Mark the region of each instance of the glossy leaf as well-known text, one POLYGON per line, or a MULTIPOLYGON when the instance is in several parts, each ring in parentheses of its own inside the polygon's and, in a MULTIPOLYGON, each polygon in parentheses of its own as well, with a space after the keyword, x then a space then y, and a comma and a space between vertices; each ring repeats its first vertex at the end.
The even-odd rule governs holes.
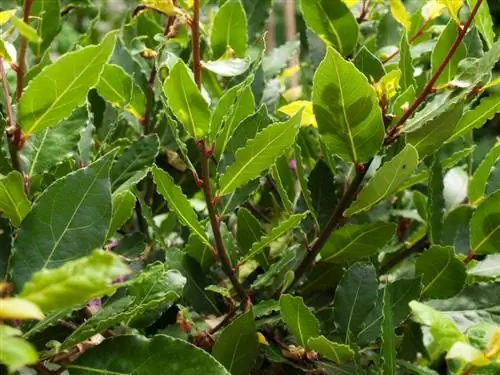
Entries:
POLYGON ((417 260, 415 267, 415 275, 422 276, 423 289, 421 293, 422 297, 428 299, 443 299, 455 296, 463 287, 466 277, 466 271, 462 261, 456 257, 453 247, 446 247, 434 245, 423 253, 417 260))
POLYGON ((500 142, 497 142, 490 150, 474 173, 469 182, 468 187, 468 199, 474 206, 481 202, 484 198, 486 190, 488 184, 488 180, 496 165, 500 158, 500 142))
POLYGON ((259 352, 259 346, 255 324, 253 311, 251 309, 247 312, 242 314, 223 330, 218 338, 212 351, 212 355, 222 364, 223 364, 230 373, 236 375, 245 375, 249 373, 253 367, 254 363, 259 352))
MULTIPOLYGON (((390 0, 390 7, 391 13, 394 19, 399 23, 406 29, 409 30, 411 26, 411 17, 401 0, 390 0)), ((404 31, 403 34, 405 34, 404 31)))
POLYGON ((308 344, 311 349, 317 352, 322 356, 338 364, 341 364, 354 358, 354 351, 347 345, 335 342, 329 340, 324 336, 320 336, 318 337, 312 337, 308 339, 308 344))
POLYGON ((377 297, 378 284, 374 267, 370 264, 359 263, 355 263, 348 268, 337 288, 335 293, 334 304, 335 308, 334 313, 335 321, 338 327, 342 340, 347 344, 351 343, 351 338, 357 336, 361 329, 366 316, 374 308, 377 297))
POLYGON ((364 46, 362 46, 358 53, 354 58, 353 62, 356 67, 370 80, 377 81, 385 75, 386 73, 385 69, 381 61, 364 46))
POLYGON ((299 129, 301 113, 299 113, 286 122, 276 123, 267 127, 255 136, 255 138, 248 141, 245 146, 237 151, 235 157, 235 163, 228 167, 224 174, 220 178, 220 187, 217 195, 222 196, 230 193, 260 175, 260 173, 269 168, 274 161, 290 147, 292 146, 299 129))
POLYGON ((345 226, 333 232, 328 239, 321 251, 322 260, 328 262, 343 263, 370 257, 382 249, 393 237, 397 228, 393 223, 374 222, 375 223, 361 225, 351 224, 345 226))
POLYGON ((13 298, 0 298, 0 319, 9 320, 29 320, 33 319, 40 320, 44 318, 44 314, 37 305, 30 301, 25 299, 15 297, 13 298))
POLYGON ((179 186, 174 183, 174 181, 170 175, 156 166, 154 166, 152 170, 155 182, 159 192, 165 199, 168 203, 171 211, 175 212, 181 222, 185 225, 189 227, 191 231, 195 234, 206 244, 211 247, 212 246, 208 240, 204 229, 198 220, 195 212, 193 208, 179 186))
POLYGON ((181 368, 185 375, 195 375, 202 373, 209 375, 231 375, 228 371, 208 353, 184 341, 163 335, 157 335, 150 338, 136 335, 125 335, 105 340, 102 344, 87 351, 68 367, 72 375, 81 375, 95 372, 99 373, 143 375, 157 373, 176 373, 181 368))
POLYGON ((500 254, 492 254, 487 256, 482 260, 478 262, 471 268, 467 270, 468 275, 476 276, 483 278, 490 278, 495 279, 500 277, 500 254))
POLYGON ((301 2, 301 8, 304 19, 308 27, 316 33, 324 42, 338 50, 341 55, 349 55, 354 49, 357 43, 359 32, 359 28, 355 18, 347 6, 340 0, 312 0, 301 2))
POLYGON ((397 191, 399 186, 408 178, 412 175, 418 164, 418 153, 412 145, 406 145, 403 150, 389 161, 383 164, 382 166, 362 189, 357 199, 346 212, 347 215, 352 215, 366 210, 397 191))
POLYGON ((312 126, 317 128, 317 123, 314 115, 312 103, 308 101, 303 101, 299 100, 290 103, 279 108, 278 111, 288 116, 292 117, 298 112, 303 109, 302 113, 301 126, 312 126))
POLYGON ((146 99, 143 92, 139 86, 133 82, 132 78, 119 66, 112 64, 106 64, 99 78, 96 88, 100 96, 113 105, 119 108, 124 108, 132 114, 136 119, 140 119, 144 116, 146 99))
POLYGON ((76 171, 53 183, 38 199, 21 225, 14 243, 16 253, 12 261, 13 280, 19 291, 32 274, 40 270, 58 267, 71 259, 76 259, 89 254, 91 250, 102 247, 106 236, 111 216, 111 196, 109 178, 109 171, 115 153, 109 153, 86 168, 76 171), (60 199, 64 199, 64 205, 56 204, 60 199))
POLYGON ((101 71, 113 52, 116 38, 116 32, 110 32, 99 45, 85 47, 81 49, 67 54, 41 71, 30 83, 23 94, 19 103, 18 118, 24 133, 28 136, 53 126, 70 115, 74 109, 84 104, 88 91, 97 84, 101 71))
POLYGON ((319 336, 319 323, 317 319, 306 305, 301 297, 295 297, 284 293, 280 298, 280 314, 290 332, 294 335, 299 345, 305 348, 309 348, 308 343, 309 339, 319 336))
POLYGON ((249 69, 250 65, 250 59, 230 58, 232 59, 225 59, 213 61, 208 61, 202 62, 202 66, 206 69, 214 73, 223 77, 233 77, 238 76, 242 74, 249 69))
POLYGON ((195 139, 201 138, 208 133, 210 113, 208 104, 198 89, 190 71, 180 59, 170 71, 169 75, 164 84, 164 91, 167 98, 168 105, 176 117, 181 123, 188 134, 195 139))
POLYGON ((214 18, 211 36, 211 45, 215 60, 225 54, 229 47, 235 53, 237 57, 243 57, 246 51, 248 35, 247 32, 247 20, 245 11, 240 0, 227 0, 221 7, 214 18))
POLYGON ((397 348, 396 337, 394 329, 393 315, 392 304, 393 304, 391 291, 387 286, 384 290, 383 303, 382 335, 382 348, 381 352, 383 357, 383 374, 396 374, 396 350, 397 348))
POLYGON ((471 219, 470 224, 470 241, 471 251, 478 254, 489 254, 498 253, 499 251, 498 245, 500 240, 500 191, 497 191, 489 196, 478 206, 471 219))
POLYGON ((26 196, 24 185, 24 180, 21 174, 16 171, 12 171, 6 176, 0 175, 0 213, 11 221, 14 226, 18 227, 29 212, 30 210, 30 203, 26 196))
POLYGON ((463 0, 455 1, 457 0, 437 0, 437 2, 445 6, 448 10, 449 14, 457 24, 460 24, 460 21, 458 17, 458 13, 461 8, 463 5, 463 0))
POLYGON ((368 82, 367 78, 351 63, 346 61, 339 53, 332 48, 328 48, 327 55, 318 68, 314 77, 313 102, 314 110, 319 130, 331 152, 336 154, 343 159, 358 163, 367 161, 377 153, 383 141, 384 131, 378 100, 373 89, 368 82))
POLYGON ((446 356, 447 359, 459 359, 473 366, 478 367, 482 367, 486 366, 492 362, 485 356, 485 355, 482 351, 467 343, 461 342, 456 342, 449 350, 446 356))
POLYGON ((126 275, 131 271, 117 256, 107 252, 96 250, 90 256, 76 260, 68 261, 59 268, 51 269, 44 269, 34 274, 30 281, 26 282, 20 296, 38 305, 43 311, 60 310, 82 305, 92 299, 107 294, 113 293, 117 286, 111 284, 117 277, 126 275))

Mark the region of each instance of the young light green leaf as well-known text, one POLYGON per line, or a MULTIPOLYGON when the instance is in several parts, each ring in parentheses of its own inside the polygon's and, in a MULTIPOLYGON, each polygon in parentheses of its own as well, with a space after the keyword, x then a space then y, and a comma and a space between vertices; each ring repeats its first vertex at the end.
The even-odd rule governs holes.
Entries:
POLYGON ((423 289, 420 296, 425 299, 443 299, 452 297, 458 293, 463 288, 466 278, 466 271, 463 263, 455 254, 454 248, 450 246, 447 247, 435 245, 423 253, 416 261, 415 272, 415 276, 422 276, 423 289))
POLYGON ((89 254, 93 249, 100 248, 105 240, 111 216, 112 206, 109 178, 109 170, 114 157, 114 151, 104 156, 88 167, 69 174, 53 183, 38 199, 31 210, 22 223, 14 242, 15 254, 12 260, 12 269, 13 281, 19 291, 33 273, 42 269, 58 267, 69 259, 75 259, 89 254), (60 204, 62 198, 65 204, 60 204))
POLYGON ((433 156, 432 164, 430 168, 430 175, 428 189, 428 202, 427 211, 429 231, 429 240, 431 244, 440 244, 442 230, 445 204, 443 192, 444 190, 443 173, 438 151, 433 156))
POLYGON ((20 337, 22 333, 20 330, 2 324, 0 327, 0 363, 6 365, 10 373, 14 373, 27 365, 35 364, 39 358, 38 354, 34 346, 20 337))
POLYGON ((383 300, 383 309, 382 332, 382 348, 381 352, 383 359, 383 374, 396 375, 396 336, 394 331, 395 329, 393 318, 393 313, 392 306, 393 302, 390 289, 386 287, 383 292, 384 293, 383 300))
POLYGON ((251 62, 248 58, 243 59, 237 58, 230 58, 228 59, 221 59, 214 61, 202 61, 202 66, 206 69, 220 76, 225 77, 233 77, 238 76, 242 74, 247 71, 250 66, 251 62))
MULTIPOLYGON (((432 72, 435 73, 437 69, 445 58, 457 37, 458 30, 456 22, 451 19, 441 34, 432 52, 431 60, 432 72)), ((440 86, 452 81, 458 71, 458 63, 467 56, 467 51, 465 45, 461 42, 457 50, 453 55, 442 73, 435 84, 440 86)))
MULTIPOLYGON (((487 1, 483 1, 479 8, 477 13, 474 18, 474 22, 477 28, 483 37, 489 49, 491 49, 495 40, 495 36, 494 25, 492 19, 492 15, 487 1)), ((470 9, 473 9, 477 3, 478 0, 467 0, 470 9)))
POLYGON ((123 335, 107 339, 101 344, 87 351, 68 367, 72 375, 86 375, 90 373, 115 374, 172 374, 178 372, 180 368, 185 368, 187 359, 189 359, 189 369, 187 374, 194 374, 201 373, 213 375, 231 375, 228 371, 207 352, 182 340, 163 335, 157 335, 150 338, 136 335, 123 335))
POLYGON ((468 198, 470 202, 475 206, 483 200, 490 175, 495 167, 500 158, 500 142, 497 142, 490 150, 474 173, 469 182, 468 189, 468 198))
POLYGON ((61 13, 59 0, 38 0, 33 2, 31 9, 30 15, 39 21, 36 28, 38 34, 41 39, 41 43, 31 45, 32 50, 37 57, 41 57, 48 48, 61 29, 60 20, 61 20, 60 11, 61 13))
POLYGON ((307 216, 308 212, 304 212, 306 213, 292 215, 288 218, 280 223, 276 226, 266 235, 252 245, 252 247, 248 253, 239 263, 243 263, 261 253, 274 241, 285 235, 289 231, 299 226, 300 222, 307 216))
POLYGON ((300 112, 286 122, 276 123, 267 127, 255 136, 255 138, 248 141, 245 146, 237 151, 235 157, 235 163, 229 166, 225 172, 220 178, 220 187, 217 195, 222 196, 228 194, 247 183, 249 181, 259 176, 261 172, 269 168, 282 153, 293 145, 300 126, 301 112, 300 112))
POLYGON ((357 199, 346 212, 347 215, 352 215, 366 210, 396 192, 401 184, 412 175, 418 164, 418 152, 412 145, 408 144, 403 150, 389 161, 382 165, 372 178, 362 189, 357 199))
POLYGON ((467 343, 461 342, 456 342, 449 350, 446 356, 447 359, 458 359, 463 361, 466 363, 475 367, 483 367, 489 365, 491 362, 482 351, 471 345, 467 343))
POLYGON ((165 80, 164 91, 167 98, 168 105, 174 114, 184 127, 187 133, 192 137, 196 139, 200 139, 208 133, 210 113, 208 104, 198 89, 188 68, 183 61, 179 59, 178 61, 170 71, 168 78, 165 80))
POLYGON ((326 56, 318 68, 314 76, 313 101, 314 111, 318 125, 318 130, 323 137, 329 149, 343 159, 359 163, 368 161, 378 152, 382 144, 384 136, 384 127, 382 121, 381 112, 375 92, 365 76, 351 63, 346 61, 337 51, 329 47, 326 56))
POLYGON ((354 351, 347 345, 335 342, 329 340, 324 336, 322 335, 318 337, 312 337, 308 339, 308 345, 310 349, 317 352, 322 356, 338 364, 341 364, 354 358, 354 351))
POLYGON ((400 51, 399 70, 401 71, 400 86, 402 91, 408 90, 411 86, 416 87, 416 82, 414 76, 414 67, 412 62, 412 58, 409 44, 406 32, 403 32, 401 37, 400 46, 400 51))
POLYGON ((412 311, 414 320, 419 323, 430 327, 430 331, 434 339, 441 350, 447 351, 452 347, 455 342, 467 342, 465 337, 450 320, 441 313, 422 303, 415 301, 410 302, 410 307, 412 311))
POLYGON ((246 375, 250 373, 253 367, 255 360, 259 353, 259 345, 253 312, 251 308, 249 311, 241 315, 223 330, 213 347, 212 354, 220 363, 224 365, 229 372, 234 375, 246 375))
POLYGON ((474 213, 470 222, 470 241, 471 251, 478 254, 491 254, 499 252, 498 244, 500 243, 500 189, 483 200, 474 213))
POLYGON ((357 22, 350 10, 341 0, 311 0, 309 1, 301 1, 301 8, 304 19, 308 27, 316 33, 326 44, 331 45, 340 52, 341 55, 349 55, 356 48, 359 32, 359 27, 357 22))
MULTIPOLYGON (((390 7, 391 13, 394 19, 399 23, 408 31, 411 27, 411 17, 409 13, 406 9, 404 5, 401 0, 390 0, 390 7)), ((404 35, 407 32, 403 32, 404 35)))
POLYGON ((466 111, 454 129, 453 134, 448 140, 447 143, 451 142, 466 134, 472 130, 482 127, 486 122, 494 117, 494 115, 500 112, 500 94, 492 94, 484 99, 473 109, 466 111))
POLYGON ((364 46, 362 46, 356 56, 354 57, 353 62, 356 67, 371 81, 377 81, 385 75, 386 73, 385 69, 381 61, 364 46))
POLYGON ((43 311, 60 310, 77 306, 85 303, 94 298, 107 294, 113 293, 116 288, 111 284, 117 277, 127 275, 131 270, 121 261, 119 257, 109 252, 97 250, 87 257, 66 262, 61 267, 53 269, 43 269, 35 274, 23 287, 20 296, 38 305, 43 311))
POLYGON ((116 38, 116 32, 110 32, 99 45, 85 47, 79 50, 66 54, 54 63, 41 71, 30 83, 20 99, 18 111, 18 120, 25 134, 30 135, 55 125, 71 114, 74 109, 84 104, 88 91, 97 84, 100 73, 112 54, 116 38))
POLYGON ((298 344, 304 348, 309 349, 308 339, 319 336, 320 332, 319 323, 317 319, 308 307, 304 303, 302 297, 295 297, 284 293, 280 298, 280 313, 282 318, 290 332, 294 335, 297 340, 298 344))
POLYGON ((30 210, 30 203, 26 196, 23 177, 18 171, 12 171, 6 176, 0 175, 0 211, 5 217, 9 219, 14 226, 18 227, 30 210))
POLYGON ((455 131, 457 124, 461 119, 463 114, 463 103, 459 103, 454 105, 433 119, 425 123, 417 129, 407 133, 406 140, 416 148, 421 159, 422 158, 436 151, 452 136, 455 131))
POLYGON ((109 102, 114 106, 120 108, 124 108, 132 114, 136 119, 140 119, 143 117, 145 110, 145 103, 146 101, 144 93, 141 89, 124 70, 124 69, 117 65, 111 64, 106 64, 100 76, 96 87, 97 91, 102 98, 109 102))
POLYGON ((136 201, 136 196, 129 191, 125 191, 117 194, 113 194, 112 201, 112 211, 111 222, 109 227, 108 232, 106 237, 109 238, 114 235, 117 230, 123 226, 127 221, 132 216, 136 201))
POLYGON ((351 343, 351 338, 356 337, 363 327, 363 323, 367 316, 374 307, 377 299, 377 294, 378 284, 375 269, 372 264, 358 263, 354 263, 349 268, 338 285, 335 293, 334 304, 335 308, 334 313, 334 318, 340 334, 346 344, 351 343))
POLYGON ((224 55, 229 47, 235 53, 237 57, 244 57, 246 51, 248 38, 247 29, 247 20, 245 12, 240 0, 227 0, 221 7, 214 18, 211 36, 211 44, 215 60, 224 55))
POLYGON ((343 263, 366 258, 375 254, 389 242, 395 234, 396 227, 393 223, 375 222, 374 223, 358 225, 356 224, 349 224, 333 232, 328 239, 321 251, 322 260, 328 262, 343 263))
POLYGON ((42 40, 35 29, 33 29, 30 25, 26 23, 21 19, 17 17, 12 17, 12 21, 14 25, 22 36, 26 38, 30 42, 38 44, 42 42, 42 40))
POLYGON ((170 210, 176 213, 179 219, 182 223, 190 228, 192 232, 198 236, 206 245, 212 247, 208 239, 204 229, 198 220, 195 212, 193 208, 179 186, 176 184, 170 175, 156 166, 153 166, 152 173, 153 171, 154 180, 157 186, 159 193, 165 198, 169 205, 170 210))

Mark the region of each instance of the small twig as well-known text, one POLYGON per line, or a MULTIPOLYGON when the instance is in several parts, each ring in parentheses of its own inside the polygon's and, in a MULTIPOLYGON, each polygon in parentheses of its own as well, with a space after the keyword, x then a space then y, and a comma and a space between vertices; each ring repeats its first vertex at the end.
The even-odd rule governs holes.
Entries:
POLYGON ((413 254, 419 253, 426 249, 429 245, 427 235, 425 237, 418 241, 410 247, 403 250, 397 253, 388 260, 387 262, 383 263, 379 270, 379 275, 385 274, 393 268, 398 264, 413 254))
POLYGON ((365 21, 366 17, 368 14, 368 6, 369 0, 362 0, 361 11, 360 15, 358 16, 357 21, 359 23, 363 23, 361 22, 365 21))
POLYGON ((391 144, 398 138, 401 133, 403 124, 411 117, 433 90, 434 85, 439 78, 446 67, 457 50, 471 25, 475 16, 476 15, 483 0, 478 0, 464 26, 460 28, 457 36, 448 53, 431 78, 419 95, 408 109, 403 114, 396 124, 388 132, 386 140, 386 144, 391 144))
MULTIPOLYGON (((25 62, 28 41, 25 37, 21 35, 21 39, 20 46, 18 54, 17 62, 18 66, 17 73, 16 99, 18 102, 23 92, 24 86, 24 79, 26 64, 26 60, 25 62)), ((32 6, 33 0, 24 0, 23 19, 24 23, 28 24, 32 6)))
POLYGON ((200 18, 200 0, 194 0, 193 9, 193 17, 191 25, 192 35, 193 44, 192 45, 193 52, 194 78, 197 85, 201 90, 201 68, 202 70, 201 61, 200 38, 200 24, 199 26, 200 18))
POLYGON ((471 261, 475 259, 476 255, 476 254, 472 249, 468 254, 466 258, 464 260, 464 265, 468 265, 471 261))

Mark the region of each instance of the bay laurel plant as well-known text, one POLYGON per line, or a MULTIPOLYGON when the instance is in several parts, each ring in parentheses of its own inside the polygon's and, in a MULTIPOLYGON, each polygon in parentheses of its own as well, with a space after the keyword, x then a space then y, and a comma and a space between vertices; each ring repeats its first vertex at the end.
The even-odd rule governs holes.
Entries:
POLYGON ((496 0, 303 0, 298 3, 266 0, 154 0, 136 1, 2 0, 0 18, 0 257, 0 374, 208 374, 500 374, 500 205, 499 144, 500 81, 496 66, 500 58, 500 6, 496 0), (285 41, 283 24, 293 32, 285 41))

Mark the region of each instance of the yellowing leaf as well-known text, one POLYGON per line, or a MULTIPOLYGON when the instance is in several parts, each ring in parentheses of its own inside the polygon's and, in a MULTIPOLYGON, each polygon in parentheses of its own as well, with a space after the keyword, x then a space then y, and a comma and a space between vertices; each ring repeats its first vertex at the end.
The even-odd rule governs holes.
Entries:
POLYGON ((349 8, 353 8, 359 1, 360 0, 342 0, 349 8))
POLYGON ((182 14, 182 13, 181 9, 177 8, 175 5, 173 0, 147 0, 143 1, 143 5, 145 5, 150 8, 152 8, 161 12, 169 16, 174 16, 182 14))
POLYGON ((0 12, 0 26, 4 25, 6 23, 15 15, 16 11, 16 9, 11 9, 9 10, 5 10, 0 12))
POLYGON ((467 343, 459 341, 453 344, 446 356, 447 359, 458 359, 462 360, 471 365, 477 367, 482 367, 486 366, 490 364, 490 360, 485 356, 483 352, 467 343))
POLYGON ((450 15, 457 24, 461 23, 458 17, 458 13, 461 8, 463 5, 463 0, 437 0, 440 4, 444 5, 448 10, 450 14, 450 15))
POLYGON ((489 342, 488 347, 486 354, 485 354, 487 358, 492 358, 500 356, 500 328, 497 328, 492 335, 489 342))
POLYGON ((411 25, 411 17, 401 0, 391 0, 390 3, 391 15, 392 13, 393 18, 407 29, 410 29, 411 25))
POLYGON ((268 346, 269 344, 267 340, 263 334, 259 332, 257 332, 258 343, 259 342, 261 344, 266 345, 268 346))
POLYGON ((291 117, 292 117, 302 109, 303 109, 301 121, 301 126, 312 126, 317 128, 317 124, 315 116, 313 111, 313 107, 312 102, 308 101, 302 101, 298 100, 300 101, 295 101, 279 108, 278 111, 291 117))
POLYGON ((8 298, 6 299, 0 299, 0 319, 21 320, 29 320, 33 319, 40 320, 44 318, 44 315, 38 306, 32 302, 28 300, 20 298, 8 298))
POLYGON ((431 20, 441 16, 442 13, 445 8, 446 10, 446 6, 437 2, 436 0, 432 0, 427 3, 427 5, 426 3, 422 9, 422 15, 426 20, 429 19, 431 20))
POLYGON ((379 98, 384 98, 388 100, 392 98, 396 95, 399 85, 399 81, 401 77, 401 70, 393 70, 388 73, 379 80, 374 86, 376 91, 379 98))

